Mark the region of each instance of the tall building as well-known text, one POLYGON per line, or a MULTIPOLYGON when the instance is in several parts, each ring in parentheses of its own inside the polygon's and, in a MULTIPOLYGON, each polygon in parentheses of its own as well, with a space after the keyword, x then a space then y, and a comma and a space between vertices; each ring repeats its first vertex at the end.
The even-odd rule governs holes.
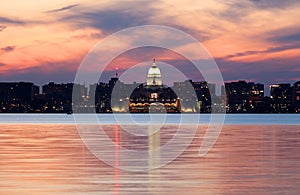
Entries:
POLYGON ((250 82, 248 83, 250 95, 252 97, 264 97, 264 84, 250 82))
POLYGON ((250 107, 250 101, 249 103, 250 93, 249 86, 247 82, 243 81, 239 81, 237 82, 225 83, 225 86, 227 98, 227 103, 228 107, 226 111, 235 113, 236 112, 245 112, 249 111, 250 107))
POLYGON ((268 102, 264 96, 264 84, 249 82, 248 84, 249 88, 249 92, 250 98, 249 96, 250 109, 249 111, 256 113, 264 113, 269 112, 269 109, 268 102))
POLYGON ((295 83, 294 82, 293 89, 293 107, 295 112, 300 113, 300 81, 299 81, 295 83))
POLYGON ((4 83, 0 83, 0 101, 1 107, 0 111, 5 112, 29 112, 31 111, 31 107, 30 107, 34 97, 34 84, 29 82, 2 82, 4 83))
POLYGON ((86 98, 87 98, 87 89, 84 85, 71 83, 63 84, 57 84, 53 82, 50 82, 42 87, 42 91, 44 96, 45 96, 46 101, 46 105, 44 107, 44 111, 47 112, 71 112, 72 109, 71 106, 73 99, 73 88, 76 87, 76 91, 79 93, 74 95, 74 101, 84 103, 86 98))
POLYGON ((270 88, 271 109, 272 112, 279 113, 287 113, 292 112, 292 89, 290 85, 291 84, 277 84, 275 85, 271 85, 270 88))
POLYGON ((105 83, 101 82, 89 86, 89 96, 91 100, 95 100, 96 101, 92 102, 89 103, 96 107, 95 108, 97 113, 102 112, 109 112, 111 111, 110 106, 110 100, 111 90, 108 83, 105 83))
POLYGON ((162 86, 162 78, 160 70, 156 65, 155 59, 153 59, 153 63, 151 67, 149 68, 147 78, 147 86, 162 86))
POLYGON ((215 84, 210 84, 205 81, 201 81, 203 82, 192 82, 192 85, 197 97, 198 103, 197 102, 198 108, 198 109, 200 112, 207 113, 211 112, 211 95, 215 95, 215 84))
MULTIPOLYGON (((203 105, 201 101, 202 100, 198 100, 197 95, 193 86, 193 83, 191 80, 186 80, 182 82, 174 82, 174 86, 172 88, 178 97, 178 98, 180 102, 180 108, 181 112, 199 112, 201 108, 203 105)), ((202 87, 197 84, 194 84, 194 85, 200 87, 200 88, 202 87)))
POLYGON ((268 108, 266 99, 264 96, 264 86, 263 84, 250 82, 248 83, 244 81, 239 81, 237 82, 225 83, 225 87, 227 99, 227 112, 236 113, 263 113, 268 112, 269 108, 268 108))

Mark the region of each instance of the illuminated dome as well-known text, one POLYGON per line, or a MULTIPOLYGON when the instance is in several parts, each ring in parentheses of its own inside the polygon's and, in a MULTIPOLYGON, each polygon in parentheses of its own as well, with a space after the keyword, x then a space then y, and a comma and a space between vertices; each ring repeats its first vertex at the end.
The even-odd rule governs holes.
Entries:
POLYGON ((147 86, 161 86, 162 84, 162 79, 160 70, 156 65, 155 60, 154 58, 152 66, 149 68, 147 78, 147 86))

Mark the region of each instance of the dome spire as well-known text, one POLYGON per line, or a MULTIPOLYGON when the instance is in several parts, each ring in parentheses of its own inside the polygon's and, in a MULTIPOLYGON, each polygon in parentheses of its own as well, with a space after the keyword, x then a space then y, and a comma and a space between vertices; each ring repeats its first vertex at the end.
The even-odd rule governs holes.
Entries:
POLYGON ((154 57, 153 60, 153 65, 151 66, 156 67, 156 61, 154 57))
POLYGON ((118 66, 115 67, 116 74, 115 74, 117 78, 118 76, 118 66))

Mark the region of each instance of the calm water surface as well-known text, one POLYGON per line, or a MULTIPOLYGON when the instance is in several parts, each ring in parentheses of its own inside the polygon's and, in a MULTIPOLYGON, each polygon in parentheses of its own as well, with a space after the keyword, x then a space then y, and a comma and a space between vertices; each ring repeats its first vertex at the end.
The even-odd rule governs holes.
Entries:
MULTIPOLYGON (((206 130, 205 124, 199 127, 197 134, 192 143, 184 153, 171 163, 159 169, 141 172, 135 172, 117 169, 110 166, 97 159, 86 147, 81 140, 75 126, 66 124, 61 125, 49 124, 0 124, 0 194, 129 194, 231 194, 300 194, 300 130, 299 125, 225 125, 217 142, 211 151, 203 158, 198 156, 199 147, 206 130)), ((104 129, 111 139, 118 142, 125 147, 146 150, 149 146, 148 140, 144 138, 139 139, 124 132, 120 126, 114 125, 105 125, 104 129)), ((165 125, 160 134, 160 144, 166 143, 171 139, 176 125, 165 125)), ((118 159, 118 149, 112 152, 116 159, 116 167, 119 160, 138 161, 138 159, 118 159)), ((134 126, 130 128, 140 128, 134 126)))

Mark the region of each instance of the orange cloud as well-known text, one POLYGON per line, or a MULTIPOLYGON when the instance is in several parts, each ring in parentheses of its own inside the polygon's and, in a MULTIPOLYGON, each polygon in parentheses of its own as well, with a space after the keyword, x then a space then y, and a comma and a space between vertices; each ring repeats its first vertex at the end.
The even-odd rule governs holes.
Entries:
MULTIPOLYGON (((298 47, 283 47, 292 44, 297 37, 300 27, 300 23, 296 19, 300 17, 300 8, 296 1, 290 4, 278 0, 276 4, 271 2, 263 4, 258 1, 241 1, 235 0, 229 1, 209 0, 199 1, 189 0, 185 1, 179 0, 170 1, 163 0, 158 3, 150 1, 137 2, 133 1, 129 2, 107 0, 99 2, 90 0, 84 1, 65 0, 57 2, 47 0, 38 2, 34 0, 22 1, 10 0, 0 6, 0 21, 4 24, 0 24, 1 48, 16 46, 11 52, 2 52, 0 58, 0 73, 4 74, 9 72, 27 70, 36 67, 50 71, 56 69, 71 70, 75 71, 79 64, 70 67, 70 63, 66 67, 63 62, 80 62, 90 49, 108 34, 120 29, 137 25, 148 24, 158 24, 172 26, 188 32, 202 42, 214 58, 243 63, 279 59, 295 58, 300 55, 298 47), (278 35, 284 37, 287 42, 277 39, 278 35), (293 32, 297 36, 289 37, 293 32), (269 48, 282 48, 277 50, 269 48), (146 3, 148 8, 144 9, 146 3), (57 62, 57 66, 53 65, 57 62)), ((161 50, 151 50, 151 52, 142 54, 138 52, 122 55, 113 61, 107 69, 112 71, 116 65, 125 69, 130 64, 140 63, 142 59, 148 61, 155 57, 165 61, 182 60, 182 56, 161 50)), ((183 45, 178 49, 185 50, 191 47, 191 45, 183 45)), ((114 47, 107 47, 107 52, 113 51, 114 47)), ((126 48, 131 43, 125 43, 122 47, 126 48)), ((201 57, 194 53, 194 58, 201 57)), ((113 45, 121 44, 117 42, 113 45)))

